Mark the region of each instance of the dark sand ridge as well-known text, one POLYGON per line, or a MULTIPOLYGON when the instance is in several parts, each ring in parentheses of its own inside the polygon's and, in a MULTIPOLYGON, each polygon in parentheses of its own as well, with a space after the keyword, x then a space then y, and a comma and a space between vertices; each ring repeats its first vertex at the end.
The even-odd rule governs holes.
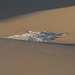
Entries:
POLYGON ((12 74, 17 75, 74 75, 75 73, 75 46, 71 46, 73 45, 70 46, 64 45, 59 44, 61 45, 54 44, 40 43, 36 43, 28 42, 20 41, 12 40, 0 39, 0 75, 14 75, 12 74))
POLYGON ((9 18, 16 16, 17 16, 30 13, 37 11, 47 10, 52 9, 61 8, 70 6, 74 6, 75 5, 75 1, 73 0, 0 0, 0 20, 1 20, 9 18))

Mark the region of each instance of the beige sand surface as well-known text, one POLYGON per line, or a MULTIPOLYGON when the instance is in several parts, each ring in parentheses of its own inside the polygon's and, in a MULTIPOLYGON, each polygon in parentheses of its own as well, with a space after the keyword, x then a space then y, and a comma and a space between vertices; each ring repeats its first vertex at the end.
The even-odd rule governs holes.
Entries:
POLYGON ((24 15, 13 17, 14 18, 4 20, 0 22, 0 38, 8 37, 9 36, 13 35, 22 34, 30 30, 43 31, 57 32, 61 33, 62 32, 70 33, 66 35, 65 35, 60 38, 59 38, 55 40, 50 42, 65 43, 75 43, 75 6, 73 6, 71 7, 62 8, 56 9, 43 11, 35 12, 30 14, 24 15))
POLYGON ((74 45, 68 46, 70 45, 60 45, 56 44, 42 43, 33 43, 29 42, 19 41, 8 40, 0 39, 0 75, 74 75, 75 73, 75 47, 74 45))
POLYGON ((21 41, 14 40, 0 39, 0 75, 75 75, 75 6, 72 7, 69 7, 56 9, 43 11, 36 12, 29 14, 18 16, 8 19, 0 21, 0 38, 8 38, 6 37, 18 34, 22 34, 30 30, 43 31, 56 32, 60 32, 58 33, 64 32, 69 33, 60 37, 54 40, 50 41, 50 43, 36 43, 21 41), (65 44, 66 43, 68 44, 65 44))

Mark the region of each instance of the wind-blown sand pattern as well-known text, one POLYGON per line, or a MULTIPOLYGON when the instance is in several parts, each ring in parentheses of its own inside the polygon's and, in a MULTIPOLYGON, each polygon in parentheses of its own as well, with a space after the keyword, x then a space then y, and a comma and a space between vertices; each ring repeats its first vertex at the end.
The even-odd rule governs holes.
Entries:
MULTIPOLYGON (((62 0, 59 1, 54 3, 55 7, 54 5, 54 7, 49 7, 53 9, 46 9, 41 10, 42 6, 39 6, 41 7, 37 9, 37 1, 35 5, 37 10, 37 11, 33 12, 32 13, 30 9, 22 8, 24 6, 22 5, 21 5, 22 7, 19 6, 19 3, 18 6, 20 7, 16 7, 18 2, 14 3, 16 4, 14 7, 11 5, 14 11, 8 10, 6 12, 2 12, 4 7, 0 7, 1 8, 0 21, 0 75, 75 75, 75 6, 73 6, 72 7, 72 3, 74 5, 74 1, 68 3, 67 2, 67 0, 62 1, 62 0), (1 16, 2 13, 7 15, 2 18, 3 15, 1 16), (25 14, 24 13, 22 15, 21 11, 21 9, 23 13, 23 10, 25 11, 25 14), (68 4, 66 5, 71 7, 66 7, 65 8, 66 3, 68 4), (56 7, 55 6, 56 6, 55 4, 59 5, 56 7), (26 12, 30 11, 29 12, 31 13, 26 13, 26 12), (30 31, 32 30, 34 30, 35 31, 30 31), (56 9, 54 9, 54 8, 58 8, 56 9), (10 11, 10 15, 9 13, 9 11, 10 11), (15 13, 16 15, 16 16, 14 15, 15 13), (59 33, 60 35, 60 36, 58 35, 59 33), (58 7, 61 6, 60 8, 58 7), (12 14, 13 12, 13 15, 11 15, 12 14), (29 30, 30 32, 28 33, 29 30), (40 12, 39 10, 40 8, 40 12), (19 41, 18 39, 19 37, 19 41), (20 11, 19 9, 20 8, 20 11), (44 32, 45 31, 47 32, 44 32), (34 35, 35 34, 37 35, 34 35), (13 40, 14 39, 16 40, 13 40)), ((34 9, 32 5, 32 7, 27 4, 26 7, 27 5, 33 9, 34 9)), ((44 8, 46 3, 43 4, 44 8)), ((9 0, 6 1, 8 1, 7 3, 9 4, 9 0)), ((17 0, 14 1, 14 2, 17 1, 17 0)), ((47 7, 48 8, 49 4, 48 5, 47 7)), ((53 6, 53 4, 51 5, 52 6, 53 6)), ((8 4, 7 7, 9 6, 8 4)), ((43 0, 39 0, 41 1, 43 0)), ((22 2, 20 3, 22 4, 22 2)), ((2 4, 1 2, 0 4, 2 4)), ((24 4, 26 4, 25 2, 24 4)))

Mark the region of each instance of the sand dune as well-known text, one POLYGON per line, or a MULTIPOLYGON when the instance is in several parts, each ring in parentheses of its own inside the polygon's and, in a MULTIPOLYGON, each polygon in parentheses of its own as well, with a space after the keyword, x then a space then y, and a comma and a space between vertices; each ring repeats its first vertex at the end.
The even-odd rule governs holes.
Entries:
POLYGON ((74 26, 75 22, 74 20, 75 18, 75 6, 72 7, 63 8, 50 10, 45 11, 35 12, 27 15, 23 15, 19 16, 9 19, 4 20, 0 22, 0 37, 2 38, 14 35, 23 34, 28 31, 32 30, 39 31, 43 31, 56 32, 63 33, 65 32, 70 34, 65 35, 60 38, 59 38, 55 40, 50 42, 65 43, 75 43, 75 24, 74 26))
POLYGON ((47 10, 53 9, 66 7, 73 6, 75 5, 75 1, 73 0, 1 0, 0 3, 0 20, 7 19, 12 17, 21 15, 30 13, 38 11, 47 10))
POLYGON ((75 6, 71 6, 71 7, 62 8, 49 10, 46 10, 35 12, 28 14, 18 16, 18 15, 14 17, 8 19, 2 20, 0 22, 0 38, 3 38, 1 39, 0 40, 0 75, 74 75, 75 73, 75 6), (67 33, 54 40, 48 41, 50 42, 40 43, 27 42, 23 41, 12 40, 4 39, 10 36, 23 34, 30 30, 41 31, 57 32, 60 33, 67 33))
POLYGON ((42 43, 36 43, 28 42, 20 41, 10 40, 0 39, 0 74, 3 75, 14 75, 12 74, 17 75, 47 75, 45 74, 50 75, 74 75, 75 73, 75 46, 73 45, 68 45, 62 44, 64 45, 58 44, 60 45, 56 44, 42 43))

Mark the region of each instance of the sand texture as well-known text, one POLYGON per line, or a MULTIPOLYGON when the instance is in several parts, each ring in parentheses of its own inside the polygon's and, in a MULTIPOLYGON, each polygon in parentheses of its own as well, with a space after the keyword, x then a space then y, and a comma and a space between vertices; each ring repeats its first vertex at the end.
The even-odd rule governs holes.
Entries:
POLYGON ((26 32, 31 30, 40 31, 46 31, 53 32, 64 33, 64 32, 69 34, 62 36, 62 37, 52 41, 50 42, 65 43, 75 43, 75 10, 73 9, 75 9, 74 5, 73 7, 69 7, 56 9, 43 11, 37 12, 30 14, 19 16, 9 19, 4 20, 0 22, 0 38, 5 38, 9 36, 22 34, 26 33, 26 32))
POLYGON ((75 1, 69 0, 30 0, 21 0, 23 1, 17 0, 12 0, 14 1, 6 0, 7 1, 3 0, 0 3, 0 75, 75 75, 75 1), (67 33, 57 38, 56 38, 47 42, 38 43, 36 42, 28 42, 20 40, 13 40, 7 39, 9 36, 18 35, 24 34, 32 30, 33 30, 37 32, 43 32, 45 31, 59 33, 67 33))
POLYGON ((26 75, 24 74, 29 75, 47 75, 45 74, 50 75, 74 75, 75 73, 75 45, 58 44, 42 43, 33 43, 29 42, 19 41, 8 40, 0 39, 0 74, 2 75, 6 75, 4 74, 9 75, 26 75))

